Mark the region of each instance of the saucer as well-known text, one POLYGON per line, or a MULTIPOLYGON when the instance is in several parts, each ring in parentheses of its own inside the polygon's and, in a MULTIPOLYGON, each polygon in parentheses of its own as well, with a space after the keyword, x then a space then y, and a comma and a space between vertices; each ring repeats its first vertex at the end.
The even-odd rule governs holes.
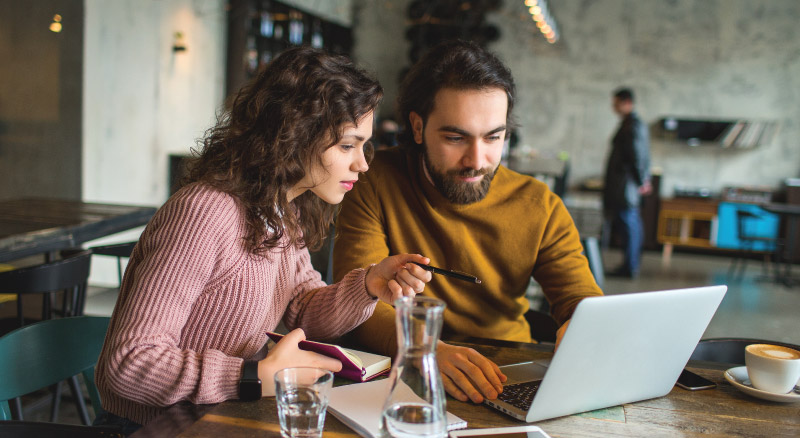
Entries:
POLYGON ((754 397, 776 402, 800 402, 800 393, 795 392, 794 390, 786 394, 773 393, 757 389, 753 387, 748 375, 747 370, 745 366, 739 366, 727 370, 724 374, 725 379, 735 387, 745 393, 754 397))

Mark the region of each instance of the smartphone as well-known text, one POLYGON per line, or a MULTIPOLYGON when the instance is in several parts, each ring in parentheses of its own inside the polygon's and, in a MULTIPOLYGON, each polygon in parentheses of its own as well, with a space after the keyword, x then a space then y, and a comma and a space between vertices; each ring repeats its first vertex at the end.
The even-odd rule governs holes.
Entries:
POLYGON ((468 437, 477 438, 552 438, 537 426, 527 425, 529 426, 518 426, 478 429, 460 430, 450 431, 450 438, 468 437))
POLYGON ((712 381, 685 369, 684 368, 675 385, 687 390, 699 390, 715 388, 716 384, 712 381))

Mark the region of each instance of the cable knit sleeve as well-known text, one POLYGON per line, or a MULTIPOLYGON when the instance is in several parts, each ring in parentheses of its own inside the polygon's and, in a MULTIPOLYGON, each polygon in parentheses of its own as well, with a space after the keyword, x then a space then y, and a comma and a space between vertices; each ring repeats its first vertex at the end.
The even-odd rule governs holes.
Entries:
POLYGON ((367 269, 355 269, 346 275, 340 282, 326 286, 318 272, 312 267, 308 250, 304 248, 298 250, 296 266, 297 282, 292 299, 284 315, 284 324, 290 329, 303 328, 308 339, 328 340, 337 338, 348 332, 368 319, 373 313, 377 300, 367 293, 365 282, 367 269))
POLYGON ((131 258, 100 362, 109 389, 127 399, 150 406, 167 406, 182 400, 198 403, 213 403, 237 397, 237 384, 240 376, 242 359, 211 348, 200 352, 180 347, 180 340, 192 310, 208 286, 230 270, 235 261, 225 258, 225 245, 236 245, 236 231, 239 224, 239 214, 234 200, 221 192, 195 188, 172 198, 159 210, 143 234, 131 258))

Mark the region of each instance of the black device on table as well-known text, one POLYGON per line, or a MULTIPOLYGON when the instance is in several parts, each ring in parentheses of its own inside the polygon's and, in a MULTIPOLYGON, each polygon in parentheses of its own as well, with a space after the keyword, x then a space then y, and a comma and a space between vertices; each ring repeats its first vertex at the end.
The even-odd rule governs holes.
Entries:
POLYGON ((716 383, 699 375, 685 369, 684 369, 678 379, 676 385, 684 389, 693 391, 694 390, 711 389, 716 387, 716 383))

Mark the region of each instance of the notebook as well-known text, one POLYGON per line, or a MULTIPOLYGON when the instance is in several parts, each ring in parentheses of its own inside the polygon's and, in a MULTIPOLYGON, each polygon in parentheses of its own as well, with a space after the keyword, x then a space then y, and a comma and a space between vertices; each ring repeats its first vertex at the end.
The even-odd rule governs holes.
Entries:
POLYGON ((706 287, 586 298, 579 303, 556 353, 550 361, 536 361, 499 367, 508 378, 504 385, 503 393, 497 399, 484 401, 489 405, 515 418, 529 422, 558 417, 663 396, 670 392, 726 293, 727 286, 706 287))
MULTIPOLYGON (((316 352, 336 359, 342 362, 342 370, 334 374, 358 382, 367 381, 377 376, 387 373, 391 368, 391 359, 387 356, 379 355, 351 349, 347 349, 336 345, 312 341, 304 340, 299 343, 299 348, 303 350, 316 352)), ((271 332, 266 333, 274 342, 277 342, 284 336, 279 334, 271 332)))
MULTIPOLYGON (((389 395, 391 382, 390 378, 373 381, 372 382, 346 385, 332 388, 329 398, 328 411, 337 418, 364 438, 378 438, 380 434, 380 427, 383 404, 389 395)), ((447 412, 447 430, 467 428, 467 422, 459 417, 447 412)), ((410 403, 421 399, 408 387, 407 396, 410 403)))

